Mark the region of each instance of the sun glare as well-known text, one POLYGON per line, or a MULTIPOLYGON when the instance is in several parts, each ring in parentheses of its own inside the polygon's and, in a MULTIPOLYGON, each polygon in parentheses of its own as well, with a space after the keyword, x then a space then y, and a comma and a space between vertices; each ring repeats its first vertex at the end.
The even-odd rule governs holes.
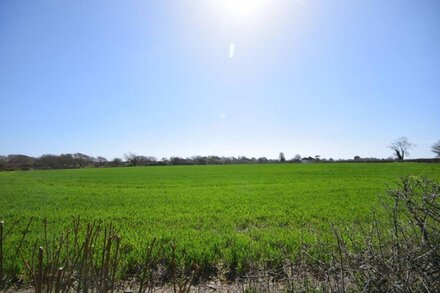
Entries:
POLYGON ((212 26, 221 27, 224 29, 231 29, 237 32, 242 32, 247 31, 250 29, 255 30, 258 26, 268 24, 275 15, 279 7, 286 6, 281 4, 288 0, 237 0, 203 0, 201 4, 197 5, 197 9, 201 12, 201 14, 212 26))
POLYGON ((235 59, 239 50, 242 57, 248 45, 255 41, 259 43, 263 42, 275 29, 280 23, 276 20, 282 11, 280 8, 286 8, 289 0, 208 0, 210 1, 203 0, 199 5, 194 6, 203 21, 203 25, 210 37, 214 37, 218 40, 222 39, 222 44, 225 48, 229 59, 235 59))
POLYGON ((265 2, 267 2, 263 0, 218 0, 219 4, 222 10, 228 15, 232 17, 244 18, 251 17, 255 17, 263 11, 265 2))

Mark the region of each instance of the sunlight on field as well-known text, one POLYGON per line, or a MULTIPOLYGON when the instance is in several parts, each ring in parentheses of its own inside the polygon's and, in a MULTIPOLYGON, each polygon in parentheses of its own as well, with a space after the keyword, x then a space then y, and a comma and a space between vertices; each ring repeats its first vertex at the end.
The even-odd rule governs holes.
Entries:
MULTIPOLYGON (((174 240, 194 259, 209 263, 227 262, 232 258, 253 259, 273 258, 286 251, 294 251, 303 236, 307 241, 307 231, 311 229, 318 231, 332 222, 366 221, 371 208, 377 205, 379 196, 385 192, 387 184, 396 183, 399 177, 408 174, 422 174, 440 178, 440 166, 436 164, 387 163, 381 164, 299 164, 149 167, 36 171, 22 172, 0 172, 0 218, 9 223, 19 221, 19 228, 14 236, 16 241, 31 215, 36 218, 30 234, 35 238, 42 228, 41 220, 47 218, 52 231, 59 231, 70 222, 73 216, 79 216, 83 219, 112 222, 120 229, 122 237, 134 248, 139 247, 153 237, 174 240)), ((138 256, 127 253, 124 257, 126 262, 134 262, 138 256)))

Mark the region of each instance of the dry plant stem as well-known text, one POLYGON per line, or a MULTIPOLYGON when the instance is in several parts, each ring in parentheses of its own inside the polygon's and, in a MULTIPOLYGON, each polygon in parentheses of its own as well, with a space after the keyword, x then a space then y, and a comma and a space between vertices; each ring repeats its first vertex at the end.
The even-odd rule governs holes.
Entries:
MULTIPOLYGON (((69 231, 67 231, 65 236, 63 235, 61 236, 58 248, 52 261, 51 271, 51 275, 55 270, 55 266, 59 264, 59 260, 60 256, 64 243, 68 237, 68 235, 69 231)), ((51 292, 52 290, 52 282, 50 282, 50 284, 48 292, 51 292)), ((57 278, 58 278, 59 270, 58 268, 57 274, 57 278)))
POLYGON ((32 280, 36 287, 37 282, 37 278, 34 272, 34 271, 29 263, 25 258, 20 249, 19 252, 19 253, 25 267, 28 271, 32 280))
POLYGON ((176 263, 175 248, 175 244, 173 241, 171 244, 172 253, 171 268, 172 277, 173 287, 173 292, 176 293, 177 293, 176 282, 176 263))
POLYGON ((94 249, 97 244, 96 241, 100 234, 100 229, 101 229, 100 225, 97 225, 96 230, 92 227, 89 235, 88 245, 86 245, 84 253, 83 264, 80 265, 83 267, 82 286, 82 290, 85 292, 89 290, 89 286, 91 286, 91 290, 92 292, 95 285, 99 291, 100 289, 99 284, 99 278, 96 277, 94 266, 95 266, 93 257, 95 253, 94 249))
POLYGON ((16 251, 16 253, 13 259, 14 262, 20 252, 20 250, 26 237, 28 232, 29 232, 29 228, 33 220, 33 217, 31 217, 24 232, 23 233, 22 237, 16 251))
POLYGON ((43 247, 39 247, 38 260, 38 268, 37 287, 37 293, 42 293, 43 291, 42 287, 43 281, 43 247))
POLYGON ((83 251, 84 251, 82 259, 81 258, 79 273, 80 271, 80 279, 78 285, 77 291, 81 293, 81 287, 83 287, 84 292, 87 292, 87 285, 85 279, 85 272, 87 268, 86 260, 87 262, 89 244, 91 236, 92 231, 91 230, 93 229, 91 224, 87 224, 87 230, 86 235, 83 246, 83 251))
MULTIPOLYGON (((153 270, 159 256, 159 252, 157 252, 154 256, 153 254, 153 250, 156 245, 157 241, 155 237, 153 239, 147 247, 147 251, 144 262, 142 269, 141 267, 140 282, 140 287, 139 292, 144 293, 147 289, 151 292, 154 285, 153 280, 153 270)), ((161 250, 162 246, 161 244, 159 247, 159 251, 161 250)))
POLYGON ((0 289, 2 288, 3 284, 3 230, 4 222, 2 221, 0 221, 0 289))
POLYGON ((4 234, 3 236, 3 240, 7 239, 6 238, 6 236, 7 236, 13 231, 15 227, 19 222, 19 220, 16 220, 4 234))
POLYGON ((332 227, 333 231, 334 231, 335 237, 337 241, 337 246, 339 255, 339 259, 341 268, 341 278, 342 292, 346 292, 345 283, 345 273, 343 256, 342 249, 342 244, 343 240, 342 240, 341 236, 335 227, 332 227))
POLYGON ((109 270, 110 261, 111 245, 112 244, 111 237, 109 237, 107 242, 106 253, 105 261, 104 266, 104 280, 103 292, 108 292, 109 270))
POLYGON ((45 249, 45 253, 47 257, 48 256, 50 255, 49 251, 49 247, 47 231, 47 219, 45 219, 43 220, 44 230, 44 235, 45 247, 46 245, 45 249))
POLYGON ((59 268, 57 272, 56 281, 55 289, 55 293, 59 293, 61 289, 61 282, 63 274, 63 268, 59 268))
POLYGON ((115 237, 116 243, 115 254, 114 259, 112 271, 111 284, 111 292, 113 293, 115 285, 115 277, 117 268, 119 252, 120 239, 121 238, 117 236, 115 237))
MULTIPOLYGON (((98 279, 103 280, 104 276, 104 269, 105 257, 107 244, 106 240, 107 242, 107 227, 105 227, 104 230, 104 234, 102 250, 101 265, 100 278, 98 279)), ((101 290, 103 290, 103 283, 101 283, 100 286, 101 286, 101 290)))

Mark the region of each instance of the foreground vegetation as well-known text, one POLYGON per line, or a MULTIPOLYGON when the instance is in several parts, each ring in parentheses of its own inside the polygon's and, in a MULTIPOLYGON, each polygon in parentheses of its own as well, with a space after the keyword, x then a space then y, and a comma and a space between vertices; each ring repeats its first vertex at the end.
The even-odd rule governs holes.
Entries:
MULTIPOLYGON (((291 269, 298 269, 299 252, 304 265, 315 262, 326 264, 329 259, 340 263, 343 258, 352 263, 360 256, 350 251, 365 249, 365 234, 358 229, 344 236, 341 230, 328 228, 331 222, 341 227, 370 227, 373 222, 380 238, 369 237, 374 245, 379 239, 388 239, 386 210, 379 208, 379 195, 384 195, 387 187, 395 188, 398 178, 406 174, 428 175, 434 178, 440 178, 440 166, 435 164, 348 164, 201 166, 43 171, 0 173, 0 217, 8 223, 4 249, 5 260, 4 267, 9 276, 18 276, 27 271, 30 278, 37 278, 36 269, 39 244, 51 255, 51 269, 68 262, 75 276, 82 275, 75 265, 88 261, 86 275, 92 273, 95 265, 107 281, 99 281, 98 274, 93 282, 82 286, 111 287, 113 278, 128 277, 141 273, 137 280, 146 279, 145 267, 161 269, 161 281, 171 281, 193 275, 205 278, 214 276, 232 279, 257 271, 271 272, 272 278, 285 271, 286 261, 295 265, 291 269), (84 253, 77 259, 64 259, 61 253, 72 250, 84 253), (84 239, 97 242, 85 251, 84 239), (152 246, 158 258, 151 258, 152 252, 146 248, 152 246), (377 210, 373 218, 370 212, 373 208, 377 210), (324 247, 338 247, 336 251, 324 247), (67 247, 59 243, 71 243, 67 247)), ((320 274, 316 263, 309 275, 321 279, 327 275, 328 285, 346 286, 334 278, 341 274, 348 277, 350 273, 341 267, 336 271, 323 265, 320 274)), ((388 251, 389 245, 385 243, 381 251, 388 251)), ((433 252, 438 253, 438 249, 430 247, 433 252)))

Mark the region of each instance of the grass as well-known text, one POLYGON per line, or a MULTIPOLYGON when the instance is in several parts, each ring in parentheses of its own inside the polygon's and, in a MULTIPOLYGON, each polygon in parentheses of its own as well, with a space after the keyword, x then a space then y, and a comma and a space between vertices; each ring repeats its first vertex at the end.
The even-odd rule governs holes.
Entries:
MULTIPOLYGON (((36 217, 23 248, 29 248, 41 239, 43 230, 42 220, 47 219, 49 227, 49 237, 56 237, 71 221, 72 217, 79 216, 87 221, 96 220, 113 223, 119 230, 125 244, 121 249, 122 265, 128 270, 141 261, 141 254, 146 243, 156 236, 167 241, 175 240, 181 261, 189 263, 195 261, 206 266, 222 266, 244 271, 248 261, 276 259, 285 253, 294 252, 303 240, 307 242, 316 235, 309 230, 328 231, 329 222, 346 223, 369 221, 369 213, 378 203, 379 196, 385 193, 387 186, 395 184, 399 178, 407 174, 424 175, 434 178, 440 178, 440 165, 416 163, 343 163, 339 164, 284 164, 262 165, 192 166, 148 167, 7 172, 0 173, 0 219, 8 223, 19 222, 5 242, 5 255, 12 254, 30 217, 36 217)), ((324 233, 322 237, 333 237, 324 233)))

